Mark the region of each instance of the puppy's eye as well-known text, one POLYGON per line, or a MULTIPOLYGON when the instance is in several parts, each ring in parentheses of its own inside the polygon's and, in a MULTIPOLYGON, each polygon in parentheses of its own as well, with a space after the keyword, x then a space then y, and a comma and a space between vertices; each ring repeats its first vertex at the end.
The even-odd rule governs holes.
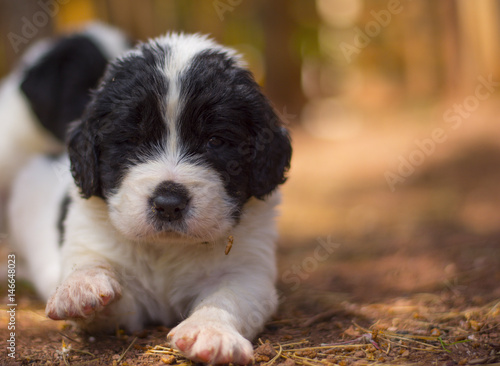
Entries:
POLYGON ((208 141, 206 146, 212 149, 216 149, 222 147, 225 143, 225 141, 221 138, 214 136, 212 136, 208 141))

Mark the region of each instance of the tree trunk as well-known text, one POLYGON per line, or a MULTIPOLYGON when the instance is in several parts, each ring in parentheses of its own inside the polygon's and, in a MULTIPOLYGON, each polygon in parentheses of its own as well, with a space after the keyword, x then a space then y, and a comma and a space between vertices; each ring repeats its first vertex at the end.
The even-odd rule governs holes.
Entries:
POLYGON ((265 65, 265 82, 264 89, 266 94, 273 102, 278 112, 283 113, 298 114, 301 110, 305 101, 302 91, 301 84, 301 62, 300 57, 297 52, 292 49, 293 41, 293 35, 296 25, 289 13, 290 8, 288 0, 274 0, 262 2, 261 14, 265 36, 265 47, 264 51, 265 65))

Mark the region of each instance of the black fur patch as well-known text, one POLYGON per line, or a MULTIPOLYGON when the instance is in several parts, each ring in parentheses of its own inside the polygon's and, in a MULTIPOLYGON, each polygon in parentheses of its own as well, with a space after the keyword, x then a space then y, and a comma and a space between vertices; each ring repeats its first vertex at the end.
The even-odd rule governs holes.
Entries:
POLYGON ((59 246, 63 245, 65 230, 64 222, 67 216, 68 210, 71 203, 71 197, 67 193, 60 204, 59 218, 58 216, 57 226, 59 235, 59 246))
POLYGON ((104 71, 107 61, 98 48, 89 38, 81 35, 67 37, 57 41, 56 45, 35 64, 26 70, 21 86, 21 90, 26 96, 34 112, 43 126, 56 137, 63 142, 68 123, 80 117, 86 105, 90 99, 90 89, 96 86, 104 71))
POLYGON ((76 183, 80 186, 83 197, 98 196, 103 198, 119 185, 125 171, 129 166, 149 157, 155 152, 161 149, 166 138, 165 103, 168 87, 165 75, 160 72, 167 50, 159 46, 154 48, 146 44, 140 48, 142 55, 130 55, 110 64, 100 86, 95 93, 81 120, 70 130, 68 147, 72 170, 76 183))
POLYGON ((242 206, 252 196, 263 198, 285 180, 284 175, 289 166, 291 151, 290 141, 286 131, 281 126, 281 122, 267 99, 261 92, 249 71, 237 66, 235 61, 223 53, 208 50, 196 56, 190 68, 182 78, 181 96, 185 104, 178 124, 183 145, 193 154, 200 154, 208 164, 218 171, 224 181, 227 192, 242 206), (218 140, 216 147, 209 142, 214 138, 218 140))

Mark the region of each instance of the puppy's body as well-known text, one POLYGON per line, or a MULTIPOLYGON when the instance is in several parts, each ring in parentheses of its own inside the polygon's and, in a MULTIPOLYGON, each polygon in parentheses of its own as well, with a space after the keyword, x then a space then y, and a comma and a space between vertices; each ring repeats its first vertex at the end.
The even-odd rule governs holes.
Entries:
MULTIPOLYGON (((75 184, 70 184, 70 202, 63 226, 63 238, 59 256, 50 254, 47 261, 60 268, 60 284, 49 298, 46 312, 53 319, 72 319, 88 330, 114 330, 118 325, 134 331, 152 322, 171 326, 182 320, 169 334, 172 344, 194 360, 215 363, 249 363, 253 354, 250 342, 276 307, 274 243, 276 239, 275 208, 279 201, 278 185, 283 183, 291 152, 288 136, 268 102, 234 52, 218 45, 204 37, 173 34, 141 45, 110 65, 82 118, 69 132, 69 156, 75 184), (224 252, 230 235, 234 243, 228 255, 224 252)), ((29 251, 35 246, 48 246, 53 253, 59 215, 51 215, 50 229, 36 236, 23 236, 22 230, 32 225, 38 214, 25 209, 29 205, 23 192, 33 183, 31 177, 38 174, 46 177, 38 182, 35 195, 46 195, 46 204, 53 207, 56 200, 60 207, 64 201, 64 180, 56 185, 49 171, 50 162, 39 158, 19 178, 11 206, 12 220, 22 220, 12 226, 20 247, 28 257, 39 251, 29 251), (37 193, 51 184, 51 194, 37 193)), ((40 292, 47 298, 48 290, 40 288, 40 292)))
MULTIPOLYGON (((102 266, 108 268, 119 285, 113 295, 121 298, 85 320, 83 309, 74 309, 82 314, 71 318, 90 331, 113 331, 118 325, 130 331, 138 330, 149 324, 164 324, 171 327, 187 317, 191 321, 184 323, 174 343, 188 335, 201 332, 202 343, 185 353, 201 361, 224 359, 245 363, 253 356, 250 344, 238 334, 250 340, 260 331, 264 322, 275 309, 277 301, 274 285, 276 274, 274 247, 276 232, 274 223, 275 207, 279 200, 279 194, 275 193, 265 201, 253 199, 247 203, 239 224, 227 233, 233 236, 234 243, 228 255, 223 254, 228 240, 227 235, 210 242, 186 243, 182 240, 173 240, 169 245, 132 241, 126 238, 109 223, 109 213, 105 202, 99 198, 81 199, 75 187, 66 179, 62 179, 53 170, 54 164, 65 164, 64 160, 60 161, 39 157, 30 162, 17 179, 10 206, 11 228, 16 244, 17 253, 28 261, 29 275, 40 295, 47 300, 59 284, 73 275, 76 290, 52 301, 55 308, 67 309, 85 299, 86 270, 102 266), (66 189, 71 187, 72 195, 65 226, 66 239, 64 245, 60 246, 57 226, 66 189), (215 348, 219 352, 203 360, 203 350, 215 348), (201 310, 194 319, 188 316, 196 310, 201 310), (83 268, 81 272, 75 272, 74 268, 83 268), (217 337, 224 335, 224 342, 217 337), (232 324, 228 331, 226 323, 232 324)), ((93 280, 91 285, 106 291, 108 284, 93 280)))

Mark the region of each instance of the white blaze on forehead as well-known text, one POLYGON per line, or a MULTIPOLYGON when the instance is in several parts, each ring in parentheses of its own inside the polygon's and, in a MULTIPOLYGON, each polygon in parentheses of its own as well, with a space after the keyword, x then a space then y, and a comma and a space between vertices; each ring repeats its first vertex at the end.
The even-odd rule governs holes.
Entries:
POLYGON ((168 132, 167 145, 168 153, 177 156, 181 156, 177 124, 178 119, 183 107, 183 102, 180 95, 181 89, 181 78, 189 68, 194 57, 204 51, 211 50, 224 53, 229 57, 234 59, 240 62, 240 59, 234 50, 220 46, 206 36, 197 34, 190 35, 170 33, 156 40, 160 45, 165 45, 167 50, 164 69, 160 70, 165 74, 168 84, 168 88, 166 106, 166 117, 168 132))

